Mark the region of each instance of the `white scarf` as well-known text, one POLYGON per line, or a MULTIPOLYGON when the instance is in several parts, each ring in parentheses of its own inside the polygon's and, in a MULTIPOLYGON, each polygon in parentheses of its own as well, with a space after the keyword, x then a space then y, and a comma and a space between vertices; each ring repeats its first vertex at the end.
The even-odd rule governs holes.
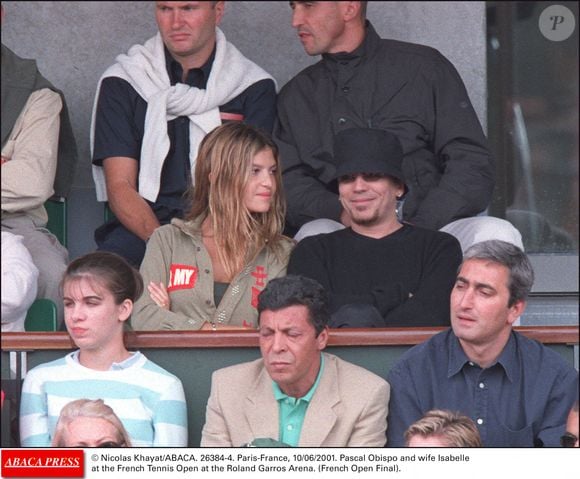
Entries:
MULTIPOLYGON (((107 69, 99 81, 92 114, 90 136, 91 158, 94 150, 94 133, 96 109, 102 80, 107 77, 118 77, 127 81, 148 104, 147 109, 139 169, 139 195, 152 202, 156 200, 159 192, 162 167, 169 150, 170 143, 167 131, 167 122, 179 116, 188 116, 190 120, 190 165, 193 173, 200 142, 207 133, 221 124, 219 106, 225 104, 236 97, 253 84, 264 79, 273 79, 266 71, 242 55, 236 47, 227 41, 222 31, 216 27, 216 53, 205 90, 179 83, 171 87, 166 67, 163 41, 159 33, 142 45, 135 45, 129 49, 128 53, 119 55, 116 59, 116 63, 107 69)), ((107 201, 105 178, 102 166, 92 166, 98 201, 107 201)))

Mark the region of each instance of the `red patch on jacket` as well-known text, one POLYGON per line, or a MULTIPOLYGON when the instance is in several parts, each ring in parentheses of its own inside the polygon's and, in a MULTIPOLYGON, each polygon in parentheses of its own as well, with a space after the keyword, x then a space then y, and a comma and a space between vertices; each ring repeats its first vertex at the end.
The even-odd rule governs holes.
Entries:
POLYGON ((263 266, 257 266, 255 270, 250 274, 255 278, 255 282, 251 290, 252 294, 251 305, 256 309, 258 305, 258 296, 265 285, 264 279, 266 279, 267 275, 263 266))
POLYGON ((198 268, 189 265, 177 264, 171 264, 170 269, 170 276, 169 283, 166 290, 169 292, 182 289, 194 289, 198 276, 198 268))

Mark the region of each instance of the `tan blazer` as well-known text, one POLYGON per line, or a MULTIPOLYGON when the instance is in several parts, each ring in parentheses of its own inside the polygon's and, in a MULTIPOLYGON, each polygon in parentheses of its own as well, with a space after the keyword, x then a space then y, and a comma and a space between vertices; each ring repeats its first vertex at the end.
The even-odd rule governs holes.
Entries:
MULTIPOLYGON (((306 412, 299 443, 300 447, 343 447, 354 446, 383 447, 386 441, 386 421, 390 391, 389 384, 383 379, 367 370, 324 352, 325 360, 323 375, 306 412)), ((241 446, 257 438, 279 439, 279 407, 273 392, 272 381, 264 366, 263 359, 218 370, 213 373, 211 391, 206 412, 206 421, 202 432, 201 447, 241 446)))

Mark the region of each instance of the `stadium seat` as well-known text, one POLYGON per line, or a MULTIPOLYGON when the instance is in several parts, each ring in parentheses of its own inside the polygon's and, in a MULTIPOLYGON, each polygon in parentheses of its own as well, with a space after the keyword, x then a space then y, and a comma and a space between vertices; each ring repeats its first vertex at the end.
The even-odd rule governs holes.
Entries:
POLYGON ((63 197, 57 197, 55 196, 46 201, 44 205, 46 209, 48 216, 47 229, 56 236, 59 241, 63 246, 67 247, 67 200, 63 197))
POLYGON ((25 331, 57 331, 57 314, 56 305, 49 299, 36 299, 28 310, 25 322, 25 331))
POLYGON ((104 205, 104 222, 106 223, 112 219, 115 218, 115 214, 112 211, 110 207, 108 202, 105 202, 104 205))

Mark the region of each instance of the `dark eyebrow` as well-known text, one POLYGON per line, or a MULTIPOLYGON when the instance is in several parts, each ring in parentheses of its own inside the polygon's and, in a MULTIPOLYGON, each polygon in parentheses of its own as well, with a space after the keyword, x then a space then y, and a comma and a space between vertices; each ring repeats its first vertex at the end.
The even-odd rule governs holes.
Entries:
MULTIPOLYGON (((475 289, 479 289, 479 290, 483 289, 487 289, 496 292, 496 289, 492 286, 486 283, 474 282, 475 289)), ((470 281, 462 276, 458 276, 456 280, 456 282, 460 282, 466 284, 470 284, 470 281)))
MULTIPOLYGON (((100 296, 95 295, 93 296, 84 296, 80 299, 84 300, 88 300, 95 299, 100 300, 104 299, 100 296)), ((64 295, 63 300, 73 300, 73 298, 66 296, 65 297, 64 295)))
MULTIPOLYGON (((285 333, 287 333, 293 330, 299 331, 300 330, 295 328, 297 327, 293 324, 283 328, 278 328, 278 331, 285 333)), ((260 331, 263 329, 267 331, 276 331, 272 328, 266 327, 260 327, 260 331)))
POLYGON ((496 288, 488 284, 484 283, 475 283, 475 288, 479 290, 485 289, 488 290, 495 292, 496 292, 496 288))

